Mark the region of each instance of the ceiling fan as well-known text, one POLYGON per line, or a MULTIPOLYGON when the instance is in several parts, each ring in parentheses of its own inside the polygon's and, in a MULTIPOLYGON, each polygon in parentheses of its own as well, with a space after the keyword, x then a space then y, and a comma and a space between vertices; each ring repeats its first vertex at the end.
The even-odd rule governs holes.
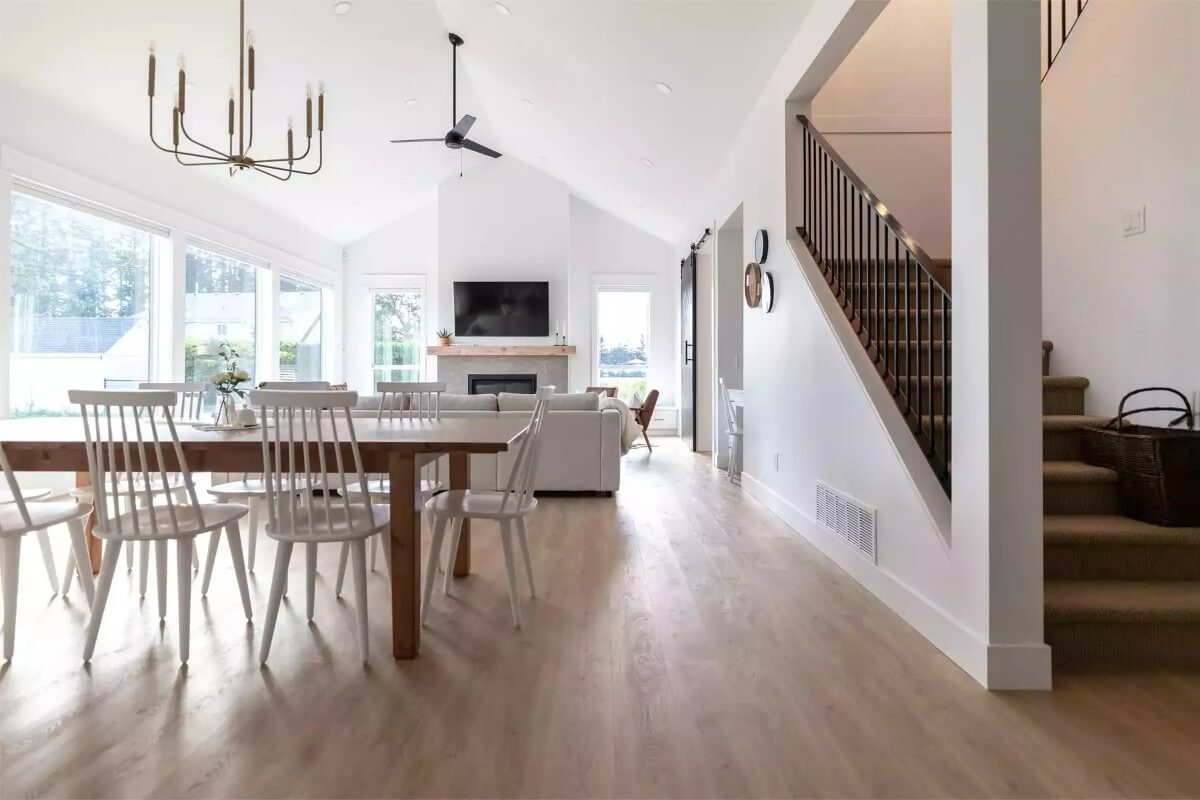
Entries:
POLYGON ((501 153, 467 138, 467 134, 476 121, 474 116, 466 114, 455 122, 457 115, 457 50, 465 41, 455 33, 449 33, 449 39, 453 49, 453 58, 452 77, 453 85, 452 108, 452 127, 443 137, 391 140, 391 143, 418 143, 443 142, 447 148, 454 150, 464 149, 493 158, 501 157, 501 153))

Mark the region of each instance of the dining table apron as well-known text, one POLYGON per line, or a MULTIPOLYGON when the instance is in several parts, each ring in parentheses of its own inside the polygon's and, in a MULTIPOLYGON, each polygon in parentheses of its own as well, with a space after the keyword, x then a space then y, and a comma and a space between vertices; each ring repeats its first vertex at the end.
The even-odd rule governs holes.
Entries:
MULTIPOLYGON (((469 457, 474 454, 495 454, 507 451, 522 437, 528 421, 499 416, 427 420, 354 418, 354 430, 365 473, 387 473, 390 482, 391 596, 393 655, 399 659, 416 658, 420 647, 420 519, 416 499, 420 463, 430 455, 449 455, 449 485, 452 490, 469 488, 469 457)), ((76 472, 78 486, 90 483, 83 425, 80 418, 0 419, 0 442, 15 472, 76 472)), ((213 431, 204 426, 178 422, 174 423, 188 468, 193 472, 261 472, 264 468, 262 434, 259 428, 231 431, 213 431)), ((471 543, 469 523, 464 520, 460 547, 454 559, 453 574, 457 577, 469 575, 471 543)), ((100 542, 92 536, 93 518, 86 527, 94 571, 99 570, 100 542)), ((177 463, 173 449, 163 445, 167 473, 177 463)), ((159 437, 171 440, 162 422, 159 437)), ((118 446, 116 469, 124 469, 118 446)))

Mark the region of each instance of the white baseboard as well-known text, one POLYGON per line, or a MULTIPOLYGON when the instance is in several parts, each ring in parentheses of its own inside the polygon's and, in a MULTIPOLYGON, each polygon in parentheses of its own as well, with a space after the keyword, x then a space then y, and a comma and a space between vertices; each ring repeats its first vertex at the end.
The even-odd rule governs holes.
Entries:
POLYGON ((1045 645, 989 645, 948 613, 895 577, 866 560, 816 523, 813 519, 754 476, 743 472, 742 486, 751 497, 755 498, 869 591, 979 683, 990 689, 1049 689, 1049 647, 1045 645))

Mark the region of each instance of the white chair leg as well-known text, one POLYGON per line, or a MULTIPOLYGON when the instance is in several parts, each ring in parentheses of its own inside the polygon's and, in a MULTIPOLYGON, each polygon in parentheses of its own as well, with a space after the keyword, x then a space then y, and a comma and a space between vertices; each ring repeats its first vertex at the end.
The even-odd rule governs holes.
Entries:
MULTIPOLYGON (((154 540, 158 597, 158 609, 160 621, 165 621, 167 613, 168 555, 168 541, 164 539, 154 540)), ((188 539, 189 545, 192 540, 188 539)))
POLYGON ((516 520, 516 526, 518 541, 522 553, 526 575, 531 597, 536 597, 532 563, 527 537, 527 532, 524 518, 519 516, 516 520))
POLYGON ((16 612, 18 593, 21 536, 13 536, 2 539, 3 565, 0 573, 2 577, 4 605, 4 661, 12 660, 15 642, 16 612))
POLYGON ((249 509, 248 528, 248 572, 253 573, 255 565, 256 546, 258 533, 258 519, 261 500, 257 498, 250 498, 248 502, 249 509))
MULTIPOLYGON (((178 539, 177 550, 178 611, 179 617, 178 634, 180 662, 185 665, 188 663, 190 651, 190 614, 193 572, 194 537, 186 536, 178 539)), ((164 576, 162 583, 165 591, 165 564, 166 540, 159 540, 156 545, 161 543, 163 547, 164 576)))
POLYGON ((246 568, 238 524, 234 522, 226 526, 225 531, 229 541, 231 556, 245 614, 248 621, 252 621, 253 615, 249 592, 246 568))
POLYGON ((48 532, 45 528, 36 532, 39 546, 48 578, 51 584, 51 590, 52 594, 57 593, 59 586, 57 573, 53 558, 53 552, 48 532))
POLYGON ((379 545, 377 537, 371 537, 370 550, 370 563, 369 568, 371 572, 376 572, 377 560, 379 545))
POLYGON ((104 549, 102 564, 86 638, 83 658, 85 663, 90 661, 93 654, 97 638, 99 626, 106 606, 109 592, 119 559, 122 542, 118 538, 106 542, 104 549))
POLYGON ((520 603, 518 593, 512 541, 511 522, 503 519, 500 523, 501 529, 501 537, 509 588, 510 602, 514 627, 521 628, 520 603))
POLYGON ((382 548, 385 565, 385 573, 390 583, 392 573, 392 546, 390 529, 386 529, 378 536, 382 541, 382 548))
MULTIPOLYGON (((134 565, 134 547, 131 543, 125 550, 127 572, 132 572, 134 565)), ((127 508, 127 504, 118 497, 116 501, 116 512, 119 517, 127 508)), ((144 594, 144 587, 142 593, 144 594)))
POLYGON ((451 590, 453 579, 453 566, 460 544, 461 536, 463 525, 463 518, 457 517, 452 520, 451 536, 449 549, 448 566, 445 572, 444 583, 444 593, 448 596, 452 594, 451 590))
POLYGON ((362 663, 367 664, 369 657, 369 637, 366 574, 366 559, 365 542, 362 538, 351 542, 351 552, 353 567, 359 653, 362 663))
MULTIPOLYGON (((149 562, 150 542, 142 540, 137 544, 139 555, 139 597, 144 598, 147 590, 149 562)), ((129 548, 132 550, 135 544, 131 543, 129 548)))
POLYGON ((306 617, 308 622, 312 622, 314 615, 315 598, 317 547, 317 543, 307 543, 306 548, 306 617))
POLYGON ((73 582, 75 570, 75 557, 73 552, 68 554, 64 567, 64 573, 59 593, 62 597, 66 597, 73 582))
POLYGON ((430 611, 433 586, 436 579, 439 556, 449 519, 448 517, 440 516, 433 520, 434 531, 432 535, 430 549, 427 561, 422 598, 421 619, 421 624, 425 626, 430 611))
POLYGON ((206 597, 208 592, 214 570, 218 548, 221 537, 221 530, 212 531, 203 574, 201 596, 206 597))
POLYGON ((340 598, 343 588, 345 575, 350 552, 349 542, 342 542, 340 548, 339 561, 335 584, 335 596, 340 598))
POLYGON ((65 595, 73 574, 77 570, 89 606, 94 603, 95 587, 91 567, 90 555, 87 545, 84 524, 82 520, 77 519, 67 523, 70 535, 74 559, 73 568, 68 568, 64 579, 63 594, 65 595))
POLYGON ((293 546, 292 542, 278 541, 277 546, 273 576, 260 649, 260 663, 265 664, 269 654, 276 622, 286 583, 293 546))

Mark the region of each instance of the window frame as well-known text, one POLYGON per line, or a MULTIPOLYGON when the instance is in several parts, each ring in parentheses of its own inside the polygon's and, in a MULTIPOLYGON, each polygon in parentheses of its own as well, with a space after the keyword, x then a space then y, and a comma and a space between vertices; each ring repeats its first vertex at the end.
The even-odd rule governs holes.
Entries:
POLYGON ((280 376, 280 348, 282 341, 280 318, 282 292, 281 283, 285 280, 313 289, 318 294, 320 347, 319 370, 317 377, 307 376, 301 380, 324 380, 328 370, 327 366, 330 362, 327 337, 328 329, 327 319, 329 308, 327 297, 330 291, 329 285, 307 275, 285 268, 273 270, 274 276, 271 287, 273 305, 271 350, 272 378, 278 380, 280 376))
MULTIPOLYGON (((241 263, 254 271, 255 295, 253 328, 254 332, 254 370, 252 378, 256 384, 265 380, 264 374, 269 374, 274 378, 274 371, 264 373, 262 357, 264 346, 263 340, 265 332, 263 322, 264 294, 269 294, 271 287, 269 263, 252 255, 209 240, 189 235, 181 237, 183 262, 178 289, 179 300, 177 324, 179 331, 180 346, 178 350, 180 380, 186 380, 186 334, 188 322, 186 307, 187 290, 186 279, 186 257, 189 249, 196 249, 218 257, 241 263)), ((198 380, 204 376, 196 376, 198 380)))
POLYGON ((406 276, 380 283, 372 283, 367 287, 368 299, 372 314, 368 329, 369 375, 369 384, 373 391, 376 383, 375 376, 376 370, 416 369, 419 381, 426 380, 428 373, 428 355, 425 345, 429 340, 429 296, 425 276, 406 276), (416 365, 377 364, 374 359, 375 349, 375 299, 378 294, 415 293, 420 296, 421 316, 421 323, 418 346, 420 356, 416 365))
POLYGON ((654 365, 652 332, 653 324, 653 307, 656 290, 655 276, 638 274, 619 275, 615 274, 593 274, 591 304, 591 334, 589 374, 590 385, 596 386, 603 385, 600 373, 600 328, 599 297, 600 293, 644 293, 647 297, 646 328, 646 377, 647 387, 651 386, 651 377, 654 365))

